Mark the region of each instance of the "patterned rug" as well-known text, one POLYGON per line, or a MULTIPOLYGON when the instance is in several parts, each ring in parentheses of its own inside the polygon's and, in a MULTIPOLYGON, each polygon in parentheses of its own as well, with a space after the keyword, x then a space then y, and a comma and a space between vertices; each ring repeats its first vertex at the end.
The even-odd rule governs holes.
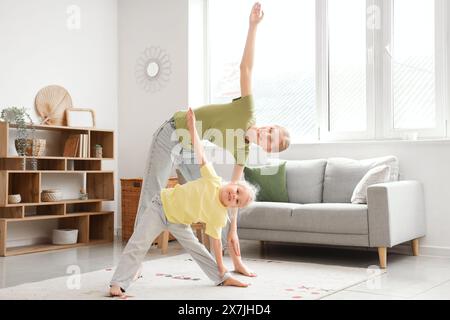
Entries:
MULTIPOLYGON (((319 299, 349 287, 366 281, 369 286, 371 279, 381 274, 381 270, 303 263, 256 259, 244 259, 247 265, 259 275, 255 278, 249 278, 238 275, 233 275, 243 281, 251 284, 248 288, 242 288, 214 286, 188 254, 183 254, 169 257, 144 262, 142 278, 138 279, 127 291, 127 296, 114 299, 131 300, 151 299, 174 300, 229 300, 286 300, 319 299)), ((113 299, 107 296, 108 292, 108 284, 114 272, 114 267, 79 275, 75 274, 33 283, 29 283, 0 290, 0 299, 65 299, 82 300, 113 299)), ((226 266, 231 266, 230 260, 225 257, 226 266)))

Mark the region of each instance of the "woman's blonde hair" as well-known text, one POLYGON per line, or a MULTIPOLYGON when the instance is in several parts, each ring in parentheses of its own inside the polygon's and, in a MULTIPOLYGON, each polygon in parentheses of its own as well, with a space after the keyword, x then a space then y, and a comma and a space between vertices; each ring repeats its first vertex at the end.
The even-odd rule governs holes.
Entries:
POLYGON ((280 137, 279 150, 277 151, 281 152, 289 148, 290 144, 290 134, 288 130, 284 127, 277 125, 274 126, 279 129, 280 135, 281 139, 280 137))

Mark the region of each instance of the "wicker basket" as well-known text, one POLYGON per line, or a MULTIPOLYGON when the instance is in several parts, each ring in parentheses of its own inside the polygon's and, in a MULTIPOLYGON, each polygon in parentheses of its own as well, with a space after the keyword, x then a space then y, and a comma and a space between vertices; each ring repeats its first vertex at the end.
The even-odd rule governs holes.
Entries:
POLYGON ((41 201, 46 202, 54 202, 61 201, 63 197, 62 194, 62 192, 58 190, 53 190, 43 190, 41 194, 41 201))
POLYGON ((121 179, 121 197, 122 219, 122 240, 128 240, 131 236, 133 232, 134 228, 135 219, 138 207, 141 189, 142 183, 142 179, 121 179))
POLYGON ((25 139, 16 139, 15 141, 15 145, 17 153, 20 155, 32 156, 37 157, 44 156, 45 154, 46 140, 44 139, 27 139, 25 142, 25 139), (34 154, 33 151, 33 146, 34 148, 34 154))
POLYGON ((28 156, 40 157, 45 155, 46 141, 45 139, 27 139, 26 143, 25 154, 28 156))
MULTIPOLYGON (((141 190, 142 185, 143 181, 140 177, 135 179, 121 179, 121 198, 122 220, 122 240, 127 241, 131 236, 133 232, 134 228, 135 220, 138 208, 141 190)), ((172 187, 176 184, 177 178, 170 178, 167 187, 172 187)), ((173 236, 169 236, 169 240, 174 240, 173 236)))

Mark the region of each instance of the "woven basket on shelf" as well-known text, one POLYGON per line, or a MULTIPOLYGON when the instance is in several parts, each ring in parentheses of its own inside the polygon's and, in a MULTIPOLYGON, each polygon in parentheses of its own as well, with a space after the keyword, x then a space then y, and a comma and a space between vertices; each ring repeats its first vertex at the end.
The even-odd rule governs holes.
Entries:
POLYGON ((26 155, 29 156, 39 157, 45 155, 46 141, 45 139, 27 139, 26 155))
POLYGON ((18 153, 19 155, 23 152, 20 150, 24 150, 26 156, 31 156, 38 157, 43 156, 45 155, 46 141, 45 139, 26 139, 26 141, 23 139, 16 139, 15 142, 15 146, 18 153), (33 151, 34 148, 34 153, 33 151))
POLYGON ((43 190, 41 194, 41 201, 46 202, 54 202, 61 201, 63 197, 62 194, 62 192, 58 190, 53 190, 43 190))

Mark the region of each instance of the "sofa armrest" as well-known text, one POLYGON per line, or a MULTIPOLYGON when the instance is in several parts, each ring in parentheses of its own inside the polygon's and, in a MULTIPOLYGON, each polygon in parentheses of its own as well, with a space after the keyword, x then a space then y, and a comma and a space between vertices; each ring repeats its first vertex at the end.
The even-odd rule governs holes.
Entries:
POLYGON ((371 247, 391 247, 401 243, 419 238, 424 236, 426 232, 426 222, 425 215, 424 194, 422 184, 417 181, 398 181, 372 185, 367 188, 368 209, 369 243, 371 247))

